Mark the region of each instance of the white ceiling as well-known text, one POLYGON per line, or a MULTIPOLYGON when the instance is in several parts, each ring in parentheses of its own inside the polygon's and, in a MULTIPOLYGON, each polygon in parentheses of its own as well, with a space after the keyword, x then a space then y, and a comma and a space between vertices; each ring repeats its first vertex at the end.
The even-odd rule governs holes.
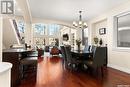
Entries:
POLYGON ((31 8, 31 12, 33 17, 47 19, 52 20, 56 20, 68 22, 71 22, 75 20, 78 20, 79 15, 78 11, 81 10, 84 12, 82 13, 84 21, 88 21, 87 20, 97 16, 103 13, 104 12, 109 10, 117 5, 118 5, 126 1, 129 1, 127 0, 29 0, 30 8, 31 8))

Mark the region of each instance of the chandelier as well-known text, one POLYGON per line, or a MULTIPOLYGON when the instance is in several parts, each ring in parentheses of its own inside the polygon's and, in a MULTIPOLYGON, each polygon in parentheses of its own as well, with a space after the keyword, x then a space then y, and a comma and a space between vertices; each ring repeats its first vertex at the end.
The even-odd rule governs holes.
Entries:
POLYGON ((74 21, 73 24, 74 27, 77 28, 84 29, 88 27, 86 22, 83 22, 82 19, 82 14, 81 16, 82 11, 79 11, 79 21, 78 22, 74 21))

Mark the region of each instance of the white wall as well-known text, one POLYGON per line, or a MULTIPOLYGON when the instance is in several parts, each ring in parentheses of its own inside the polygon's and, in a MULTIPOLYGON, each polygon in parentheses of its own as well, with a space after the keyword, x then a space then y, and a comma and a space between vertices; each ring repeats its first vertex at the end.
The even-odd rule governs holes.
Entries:
POLYGON ((62 40, 62 43, 68 45, 72 44, 71 43, 70 40, 71 42, 71 28, 64 26, 63 27, 60 31, 61 37, 61 39, 63 39, 63 34, 68 34, 69 36, 69 40, 68 41, 64 41, 62 40))
MULTIPOLYGON (((89 21, 89 26, 91 35, 90 33, 91 38, 94 30, 94 25, 95 23, 105 19, 107 19, 107 28, 108 28, 107 32, 107 36, 108 50, 108 64, 109 66, 114 68, 117 69, 118 69, 125 72, 130 73, 130 50, 125 50, 113 49, 115 48, 113 42, 114 44, 114 38, 116 34, 117 33, 112 33, 115 32, 114 29, 114 19, 113 17, 121 13, 128 11, 130 11, 130 1, 129 1, 125 3, 123 3, 120 5, 101 15, 89 21)), ((92 43, 92 39, 92 38, 88 41, 91 41, 90 43, 92 43)))
POLYGON ((0 14, 0 63, 2 60, 2 16, 0 14))
POLYGON ((52 24, 58 24, 68 26, 70 26, 71 28, 72 24, 70 23, 61 21, 51 20, 44 19, 36 18, 32 18, 32 23, 39 23, 52 24))
MULTIPOLYGON (((103 20, 99 22, 98 22, 93 25, 94 27, 93 33, 94 31, 92 38, 97 37, 98 37, 100 41, 100 37, 101 38, 103 42, 103 46, 105 46, 106 43, 107 45, 107 34, 100 35, 99 33, 99 29, 104 28, 106 28, 106 32, 107 30, 107 20, 103 20)), ((93 42, 94 44, 94 41, 93 42)))
POLYGON ((3 29, 4 27, 3 32, 3 43, 6 48, 11 48, 9 47, 13 44, 19 44, 19 40, 14 27, 12 21, 11 23, 11 19, 6 17, 7 18, 3 18, 3 29))

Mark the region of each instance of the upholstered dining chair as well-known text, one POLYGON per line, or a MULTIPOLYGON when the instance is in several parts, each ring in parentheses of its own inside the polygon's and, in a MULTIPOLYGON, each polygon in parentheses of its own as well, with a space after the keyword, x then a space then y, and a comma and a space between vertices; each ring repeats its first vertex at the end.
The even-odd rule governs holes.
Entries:
POLYGON ((60 52, 59 51, 58 47, 53 47, 50 52, 50 53, 53 57, 54 55, 58 56, 60 52))
POLYGON ((69 47, 65 47, 66 59, 67 68, 71 69, 72 70, 77 70, 78 69, 78 65, 82 62, 78 60, 77 59, 72 57, 72 55, 71 51, 69 47))
POLYGON ((64 60, 65 61, 66 61, 66 57, 65 48, 64 46, 60 46, 62 55, 62 57, 64 60))
POLYGON ((45 47, 44 51, 47 52, 49 52, 49 46, 45 46, 45 47))
POLYGON ((106 47, 93 47, 93 57, 90 59, 86 61, 84 61, 84 64, 88 66, 88 68, 91 68, 97 71, 98 71, 99 68, 101 71, 102 76, 103 76, 103 72, 104 60, 105 60, 107 56, 106 47))
POLYGON ((90 51, 91 49, 91 45, 88 45, 84 47, 84 51, 90 51))

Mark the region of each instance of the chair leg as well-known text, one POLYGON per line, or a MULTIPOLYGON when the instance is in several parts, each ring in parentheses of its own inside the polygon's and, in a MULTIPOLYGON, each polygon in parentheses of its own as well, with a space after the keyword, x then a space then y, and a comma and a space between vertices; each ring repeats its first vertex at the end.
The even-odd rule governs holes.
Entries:
POLYGON ((19 68, 20 70, 20 79, 23 79, 24 75, 22 74, 24 73, 23 70, 23 65, 21 64, 19 68))
POLYGON ((103 78, 104 74, 103 69, 104 69, 102 65, 101 68, 101 73, 103 78))

